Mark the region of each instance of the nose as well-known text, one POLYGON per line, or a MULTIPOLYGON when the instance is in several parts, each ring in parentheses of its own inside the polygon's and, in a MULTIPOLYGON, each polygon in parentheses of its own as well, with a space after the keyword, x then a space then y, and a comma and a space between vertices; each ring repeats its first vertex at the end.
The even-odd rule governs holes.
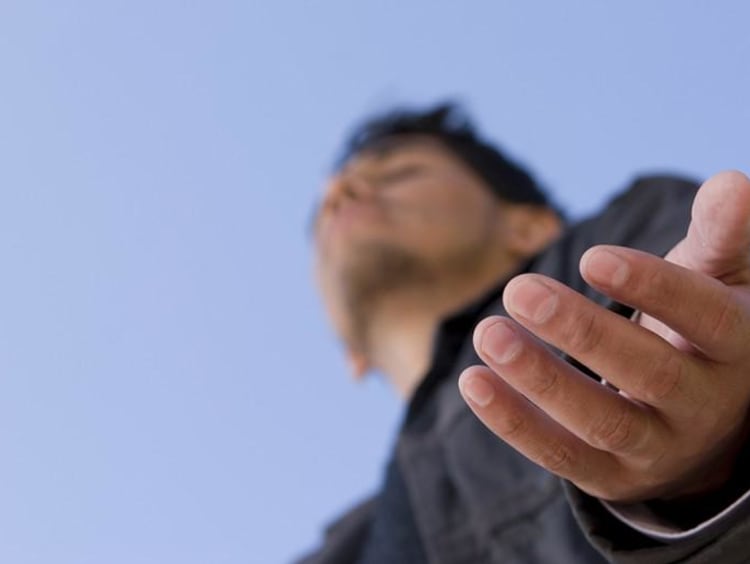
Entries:
POLYGON ((341 172, 331 179, 325 195, 323 205, 326 207, 336 209, 343 202, 348 200, 352 201, 365 200, 371 197, 374 193, 373 184, 360 174, 341 172))

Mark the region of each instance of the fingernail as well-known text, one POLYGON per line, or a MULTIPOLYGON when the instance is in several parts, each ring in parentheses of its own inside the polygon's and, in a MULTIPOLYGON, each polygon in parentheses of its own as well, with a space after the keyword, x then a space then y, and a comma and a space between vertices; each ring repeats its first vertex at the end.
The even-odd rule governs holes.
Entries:
POLYGON ((595 282, 613 287, 620 287, 625 284, 629 276, 629 265, 622 257, 608 250, 601 249, 596 251, 589 259, 587 269, 590 276, 595 282))
POLYGON ((552 290, 542 283, 535 280, 526 280, 513 290, 512 299, 509 304, 512 310, 522 317, 536 324, 541 324, 547 321, 553 314, 556 308, 558 300, 557 296, 552 290))
POLYGON ((491 358, 494 363, 501 364, 507 363, 517 356, 521 348, 521 341, 515 331, 509 327, 506 323, 499 322, 492 325, 486 329, 482 337, 481 348, 482 352, 491 358))
POLYGON ((461 381, 461 390, 464 396, 468 398, 471 402, 476 404, 481 407, 485 407, 491 403, 495 394, 493 386, 481 378, 474 376, 468 376, 461 381))

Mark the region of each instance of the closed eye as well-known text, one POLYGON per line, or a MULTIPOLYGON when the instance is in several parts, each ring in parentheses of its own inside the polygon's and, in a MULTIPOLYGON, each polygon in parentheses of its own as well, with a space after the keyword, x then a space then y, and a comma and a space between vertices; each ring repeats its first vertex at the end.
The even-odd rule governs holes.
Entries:
POLYGON ((375 181, 377 185, 381 187, 385 186, 409 179, 419 174, 424 171, 424 167, 420 165, 412 164, 396 167, 378 175, 375 181))

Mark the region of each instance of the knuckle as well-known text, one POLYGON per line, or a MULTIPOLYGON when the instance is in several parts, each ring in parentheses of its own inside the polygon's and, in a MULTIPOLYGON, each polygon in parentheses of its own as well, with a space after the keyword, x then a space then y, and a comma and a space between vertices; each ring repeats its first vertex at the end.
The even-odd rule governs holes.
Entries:
POLYGON ((636 387, 636 395, 649 404, 660 404, 672 398, 678 391, 681 386, 685 373, 685 365, 683 359, 672 350, 667 350, 663 355, 662 359, 654 363, 655 370, 644 370, 636 387))
POLYGON ((572 354, 584 355, 596 350, 600 345, 604 336, 603 332, 595 314, 591 312, 580 312, 566 328, 563 335, 564 341, 572 354))
POLYGON ((521 413, 511 411, 505 413, 503 418, 501 420, 497 430, 498 434, 499 434, 506 438, 514 438, 523 433, 526 423, 526 419, 521 413))
POLYGON ((558 369, 551 366, 547 367, 541 367, 536 370, 534 376, 529 381, 528 388, 529 394, 537 398, 553 394, 559 387, 560 377, 560 373, 558 369))
POLYGON ((628 449, 633 443, 634 415, 631 410, 624 408, 618 408, 618 409, 595 422, 590 429, 588 435, 590 444, 594 447, 609 451, 623 451, 628 449))
POLYGON ((572 464, 572 456, 570 450, 559 441, 540 452, 537 460, 538 464, 555 474, 563 474, 572 464))
POLYGON ((738 334, 742 326, 743 315, 732 294, 728 288, 721 288, 723 290, 717 300, 718 302, 715 307, 705 308, 705 317, 701 322, 706 328, 709 339, 715 342, 725 340, 728 336, 732 336, 738 334))

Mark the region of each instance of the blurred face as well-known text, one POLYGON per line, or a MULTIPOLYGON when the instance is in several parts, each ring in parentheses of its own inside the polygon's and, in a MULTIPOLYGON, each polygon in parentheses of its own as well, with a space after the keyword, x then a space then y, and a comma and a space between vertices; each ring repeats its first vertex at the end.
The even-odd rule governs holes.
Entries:
POLYGON ((485 185, 483 180, 439 142, 425 137, 402 138, 393 145, 367 151, 353 158, 328 182, 314 224, 316 275, 325 303, 338 330, 352 345, 365 320, 368 307, 375 307, 379 298, 405 288, 421 287, 427 289, 452 277, 469 276, 496 253, 502 238, 501 204, 485 185))
POLYGON ((354 259, 361 246, 376 243, 394 246, 419 256, 422 260, 438 263, 447 256, 486 241, 488 224, 493 222, 500 208, 499 201, 484 184, 483 180, 437 141, 426 138, 415 138, 380 150, 369 152, 354 158, 328 182, 314 223, 316 254, 323 268, 335 268, 336 264, 354 259))

